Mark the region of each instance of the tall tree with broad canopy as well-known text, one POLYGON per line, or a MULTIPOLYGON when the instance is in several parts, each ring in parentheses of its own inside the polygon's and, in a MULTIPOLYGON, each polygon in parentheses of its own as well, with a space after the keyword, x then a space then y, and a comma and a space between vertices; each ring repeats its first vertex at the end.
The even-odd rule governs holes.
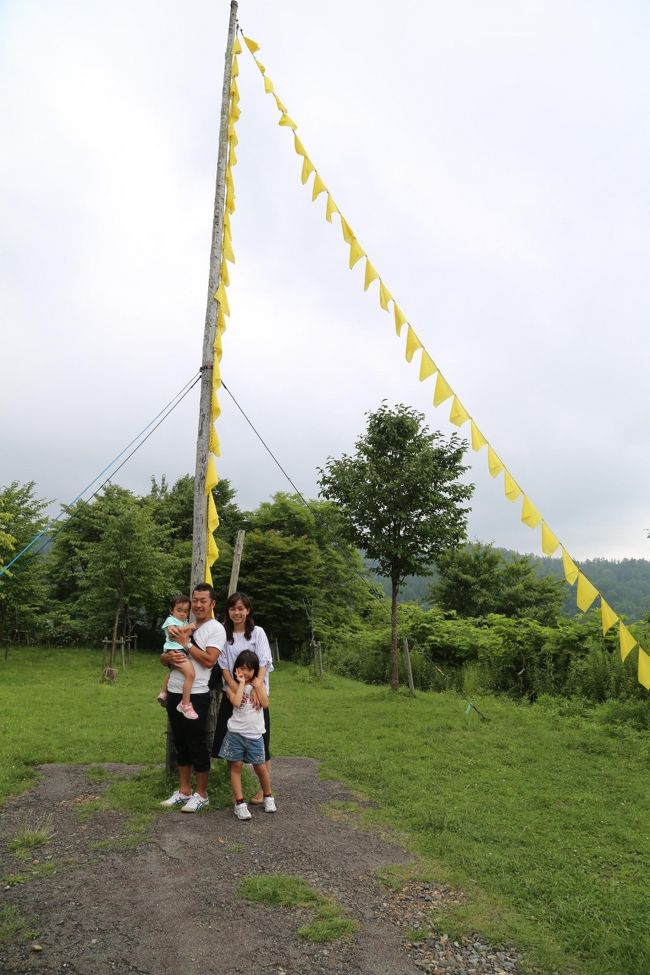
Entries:
POLYGON ((391 688, 396 690, 399 684, 397 641, 397 600, 400 587, 406 576, 426 574, 442 552, 455 547, 465 538, 467 517, 470 509, 466 504, 475 487, 458 480, 467 469, 462 460, 467 444, 454 433, 447 441, 439 431, 430 432, 420 412, 401 404, 391 408, 384 402, 376 411, 367 413, 366 433, 356 441, 354 456, 344 455, 339 459, 329 458, 324 469, 320 469, 320 487, 322 496, 338 505, 343 516, 343 530, 348 539, 377 564, 377 572, 391 581, 391 688))

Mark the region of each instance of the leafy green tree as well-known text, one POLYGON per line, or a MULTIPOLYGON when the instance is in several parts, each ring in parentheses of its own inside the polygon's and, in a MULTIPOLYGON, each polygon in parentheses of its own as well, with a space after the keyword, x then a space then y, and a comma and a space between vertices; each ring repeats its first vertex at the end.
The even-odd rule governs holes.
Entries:
POLYGON ((432 599, 445 610, 452 610, 462 617, 484 617, 491 613, 512 617, 532 619, 545 625, 554 625, 560 613, 564 597, 562 583, 556 579, 539 576, 529 556, 513 555, 509 560, 491 546, 476 542, 442 554, 437 561, 440 579, 431 588, 432 599))
POLYGON ((328 460, 320 478, 321 494, 338 505, 343 516, 343 531, 349 541, 377 563, 377 572, 391 580, 391 688, 398 687, 397 622, 397 599, 400 587, 407 575, 423 575, 443 551, 458 545, 464 539, 469 508, 464 503, 471 498, 473 487, 458 480, 468 468, 462 463, 466 443, 455 434, 447 441, 440 432, 430 432, 421 413, 400 404, 391 409, 384 402, 375 412, 368 413, 366 434, 356 441, 355 455, 328 460))
POLYGON ((162 606, 172 587, 169 557, 167 553, 168 532, 155 523, 150 510, 129 492, 123 491, 118 499, 114 498, 113 510, 102 514, 100 538, 88 550, 80 609, 91 619, 102 625, 112 618, 112 634, 110 667, 114 665, 116 644, 121 621, 126 627, 129 614, 151 604, 162 606))
POLYGON ((255 618, 271 633, 277 636, 285 650, 292 654, 312 637, 330 644, 338 630, 347 625, 371 598, 364 568, 358 552, 341 537, 340 518, 334 506, 325 501, 310 501, 307 505, 296 496, 280 492, 248 516, 249 522, 243 553, 239 587, 254 598, 255 618))
MULTIPOLYGON (((0 632, 7 640, 17 631, 32 634, 37 627, 45 603, 44 558, 40 551, 41 543, 37 541, 14 565, 0 576, 0 632)), ((35 497, 33 481, 24 484, 14 481, 0 489, 0 564, 5 565, 46 528, 48 520, 44 513, 48 502, 35 497)))

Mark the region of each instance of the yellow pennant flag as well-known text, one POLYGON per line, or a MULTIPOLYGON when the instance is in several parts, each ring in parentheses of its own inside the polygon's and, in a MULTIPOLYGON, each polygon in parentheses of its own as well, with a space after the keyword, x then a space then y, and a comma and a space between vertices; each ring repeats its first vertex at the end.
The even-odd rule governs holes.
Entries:
MULTIPOLYGON (((287 111, 286 107, 282 101, 279 98, 275 92, 273 96, 275 100, 278 110, 282 113, 286 115, 287 111)), ((289 126, 295 129, 297 126, 289 126)))
POLYGON ((436 407, 453 395, 453 391, 445 379, 440 371, 438 371, 436 378, 433 400, 433 405, 436 407))
POLYGON ((303 156, 307 156, 306 151, 296 133, 294 133, 294 147, 297 154, 303 156))
POLYGON ((367 256, 366 258, 366 263, 364 281, 364 291, 367 291, 371 283, 378 278, 378 274, 374 267, 367 256))
POLYGON ((450 422, 459 427, 460 427, 471 418, 456 395, 454 396, 449 417, 450 422))
POLYGON ((244 40, 249 50, 254 55, 256 51, 260 50, 260 45, 252 39, 244 36, 244 40))
POLYGON ((350 250, 349 267, 351 270, 361 258, 365 256, 365 252, 355 237, 353 238, 350 244, 350 250))
POLYGON ((212 393, 211 410, 211 414, 212 422, 215 422, 221 414, 221 409, 218 397, 218 386, 213 384, 212 393))
POLYGON ((304 185, 315 168, 308 156, 304 154, 302 167, 301 180, 302 184, 304 185))
POLYGON ((517 499, 522 492, 508 471, 504 467, 504 491, 507 499, 513 502, 517 499))
POLYGON ((638 681, 646 690, 650 690, 650 658, 646 652, 639 645, 638 656, 638 681))
POLYGON ((218 360, 220 360, 222 356, 222 330, 217 329, 213 346, 216 355, 218 360))
POLYGON ((396 302, 393 302, 394 306, 395 329, 398 337, 400 336, 402 327, 406 322, 406 318, 396 302))
POLYGON ((541 514, 531 500, 526 496, 524 496, 522 506, 521 521, 529 527, 534 528, 538 525, 541 520, 541 514))
POLYGON ((228 267, 226 260, 222 260, 220 275, 221 273, 221 279, 225 287, 228 287, 230 283, 228 267))
POLYGON ((229 317, 230 315, 230 310, 223 281, 221 281, 217 290, 215 293, 214 297, 219 303, 225 315, 229 317))
POLYGON ((203 581, 207 583, 211 586, 213 585, 213 579, 211 571, 209 566, 206 561, 204 576, 204 580, 203 581))
POLYGON ((233 102, 229 113, 229 117, 236 123, 241 116, 241 110, 236 102, 233 102))
POLYGON ((327 196, 326 211, 326 220, 331 223, 333 213, 339 212, 337 207, 332 197, 328 192, 327 196))
POLYGON ((229 147, 228 159, 228 163, 229 167, 237 165, 237 159, 235 151, 234 145, 230 144, 229 147))
POLYGON ((327 192, 326 186, 317 171, 316 173, 313 185, 312 198, 312 202, 316 200, 319 195, 323 192, 327 192))
POLYGON ((581 611, 586 612, 599 594, 596 589, 583 573, 579 571, 577 584, 576 599, 577 606, 581 611))
MULTIPOLYGON (((223 307, 220 303, 219 305, 217 317, 217 327, 223 331, 227 330, 226 329, 226 322, 223 309, 223 307)), ((215 294, 215 300, 218 300, 216 293, 215 294)))
POLYGON ((492 448, 488 443, 488 467, 490 475, 494 478, 504 469, 504 466, 492 448))
POLYGON ((230 234, 224 232, 223 239, 223 256, 225 260, 231 263, 235 264, 235 258, 234 253, 232 248, 232 244, 230 234))
POLYGON ((212 492, 208 493, 208 515, 207 519, 209 532, 213 533, 219 525, 219 519, 216 506, 212 492))
POLYGON ((211 565, 215 562, 219 554, 218 548, 212 533, 208 532, 207 536, 206 557, 207 562, 211 565))
POLYGON ((411 326, 409 324, 407 331, 407 335, 405 353, 406 361, 410 363, 416 350, 422 347, 422 344, 411 326))
POLYGON ((235 78, 239 75, 238 60, 237 56, 233 56, 232 65, 231 78, 235 78))
POLYGON ((436 365, 424 348, 422 350, 420 366, 419 381, 422 382, 434 374, 438 371, 436 365))
POLYGON ((619 634, 620 652, 621 660, 624 661, 633 648, 637 645, 637 641, 622 621, 621 620, 619 627, 619 634))
POLYGON ((391 294, 385 286, 382 280, 380 278, 379 297, 380 305, 383 310, 387 311, 389 310, 388 306, 389 302, 393 300, 391 294))
POLYGON ((218 478, 213 456, 210 454, 208 458, 205 483, 205 494, 208 495, 216 485, 218 482, 218 478))
POLYGON ((472 449, 475 451, 479 451, 487 444, 487 440, 482 434, 472 419, 471 421, 471 439, 472 449))
POLYGON ((279 126, 285 126, 289 127, 294 131, 297 127, 296 123, 287 115, 285 110, 281 109, 282 113, 281 117, 278 123, 279 126))
POLYGON ((218 358, 215 358, 213 362, 212 386, 214 390, 218 389, 222 384, 220 372, 220 366, 218 358))
POLYGON ((209 444, 209 451, 217 457, 221 456, 220 447, 220 441, 213 425, 210 433, 209 444))
POLYGON ((228 136, 231 147, 235 147, 238 143, 238 138, 236 134, 234 123, 230 120, 228 127, 228 136))
POLYGON ((345 218, 341 214, 341 227, 343 238, 346 243, 351 244, 352 240, 354 239, 354 235, 345 218))
POLYGON ((238 101, 240 100, 239 89, 236 80, 232 80, 231 85, 230 93, 233 100, 238 101))
POLYGON ((566 582, 571 585, 575 583, 579 574, 579 569, 566 551, 562 545, 562 561, 566 582))
POLYGON ((239 36, 236 36, 232 51, 233 54, 236 55, 242 53, 242 49, 240 41, 239 36))
POLYGON ((260 72, 264 75, 266 71, 264 64, 255 57, 254 56, 254 61, 258 68, 260 72))
POLYGON ((611 608, 602 596, 600 605, 603 636, 619 621, 619 617, 611 608))
POLYGON ((552 556, 560 544, 559 540, 544 521, 542 523, 542 549, 545 555, 552 556))
POLYGON ((273 93, 274 87, 272 82, 269 77, 263 74, 263 80, 265 93, 273 93))

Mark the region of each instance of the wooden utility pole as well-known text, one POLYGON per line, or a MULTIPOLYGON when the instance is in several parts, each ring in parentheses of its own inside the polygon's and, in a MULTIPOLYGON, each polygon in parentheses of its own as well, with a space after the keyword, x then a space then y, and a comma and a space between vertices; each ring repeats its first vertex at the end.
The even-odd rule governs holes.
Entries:
MULTIPOLYGON (((214 295, 219 285, 220 274, 226 187, 225 180, 228 151, 228 126, 232 65, 232 54, 236 32, 238 2, 231 0, 223 81, 212 235, 207 299, 201 365, 201 378, 194 486, 193 537, 191 577, 191 591, 205 579, 207 534, 207 498, 205 494, 205 476, 208 462, 211 420, 213 366, 218 308, 214 295)), ((171 726, 168 720, 166 740, 166 772, 169 777, 175 773, 177 766, 171 726)))
POLYGON ((236 33, 236 18, 238 5, 236 0, 231 1, 223 83, 214 208, 207 302, 202 353, 200 398, 194 485, 193 538, 191 580, 191 590, 205 579, 207 526, 207 499, 204 489, 209 450, 214 349, 218 308, 214 295, 219 286, 226 188, 225 181, 228 151, 228 118, 229 112, 233 47, 236 33))

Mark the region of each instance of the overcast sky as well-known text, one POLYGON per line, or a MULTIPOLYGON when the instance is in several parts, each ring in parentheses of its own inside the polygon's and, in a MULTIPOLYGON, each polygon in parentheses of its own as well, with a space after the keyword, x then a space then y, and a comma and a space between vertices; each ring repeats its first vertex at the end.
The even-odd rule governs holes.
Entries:
MULTIPOLYGON (((317 6, 300 0, 242 0, 240 25, 261 44, 260 57, 332 195, 433 358, 512 474, 574 557, 650 557, 650 485, 648 348, 650 220, 650 7, 645 3, 430 0, 403 5, 377 0, 333 0, 317 6)), ((220 102, 229 2, 151 0, 0 0, 0 310, 2 325, 2 416, 0 482, 35 480, 39 496, 68 503, 149 421, 201 365, 220 102)), ((235 257, 222 365, 223 378, 304 494, 317 496, 317 466, 351 448, 364 428, 364 414, 386 399, 420 408, 431 427, 450 435, 449 403, 432 407, 433 379, 422 384, 375 293, 363 295, 363 263, 350 272, 338 222, 325 223, 323 196, 316 204, 300 181, 301 161, 246 49, 240 58, 241 106, 233 238, 235 257)), ((230 479, 244 509, 290 487, 224 393, 219 474, 230 479)), ((142 494, 153 475, 173 480, 194 468, 198 398, 196 389, 118 475, 117 482, 142 494)), ((540 533, 520 524, 520 504, 504 499, 502 479, 489 478, 485 451, 468 454, 476 487, 469 536, 540 554, 540 533)))

